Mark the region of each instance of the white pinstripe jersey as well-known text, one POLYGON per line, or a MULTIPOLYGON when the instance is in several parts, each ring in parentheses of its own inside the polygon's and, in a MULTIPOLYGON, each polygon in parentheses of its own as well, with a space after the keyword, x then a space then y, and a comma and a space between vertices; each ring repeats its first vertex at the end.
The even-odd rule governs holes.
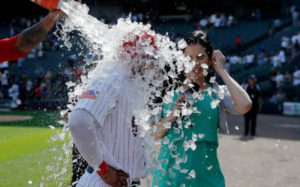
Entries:
POLYGON ((143 139, 141 137, 135 136, 133 125, 135 125, 133 116, 134 94, 126 92, 121 88, 131 83, 123 79, 112 76, 114 77, 101 81, 96 81, 87 89, 93 91, 92 98, 87 98, 90 96, 86 94, 86 98, 81 98, 75 107, 75 109, 83 109, 91 113, 97 121, 97 133, 99 141, 105 150, 103 154, 104 156, 104 160, 115 160, 116 162, 107 163, 117 169, 121 169, 129 174, 132 181, 146 176, 146 164, 145 151, 142 144, 143 139))

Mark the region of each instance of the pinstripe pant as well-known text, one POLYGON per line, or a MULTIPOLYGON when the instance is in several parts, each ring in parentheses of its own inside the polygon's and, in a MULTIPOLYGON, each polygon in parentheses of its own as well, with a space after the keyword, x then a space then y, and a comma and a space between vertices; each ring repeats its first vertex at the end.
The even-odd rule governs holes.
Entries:
POLYGON ((91 174, 86 171, 85 172, 83 176, 82 176, 76 186, 77 187, 108 187, 110 186, 105 183, 105 181, 104 183, 100 177, 95 171, 92 173, 91 174))
MULTIPOLYGON (((90 174, 89 172, 85 171, 84 175, 82 176, 76 186, 77 187, 110 187, 104 182, 103 182, 99 175, 94 171, 94 172, 90 174)), ((134 184, 130 184, 132 185, 127 185, 131 187, 137 187, 141 185, 134 184)), ((129 183, 128 179, 127 182, 128 183, 129 183)))

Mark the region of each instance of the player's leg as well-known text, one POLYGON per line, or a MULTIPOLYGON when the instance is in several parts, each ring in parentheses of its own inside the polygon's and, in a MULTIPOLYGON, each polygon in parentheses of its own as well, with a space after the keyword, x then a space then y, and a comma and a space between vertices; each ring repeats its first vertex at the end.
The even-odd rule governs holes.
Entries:
POLYGON ((256 124, 257 116, 257 112, 253 112, 251 118, 251 136, 255 136, 256 134, 256 124))
POLYGON ((84 174, 80 179, 76 186, 77 187, 109 187, 108 185, 103 182, 98 174, 94 171, 90 171, 86 170, 84 174))
POLYGON ((250 120, 249 113, 247 113, 244 115, 245 123, 244 136, 247 136, 249 131, 249 122, 250 120))
POLYGON ((72 186, 76 186, 76 185, 81 177, 83 175, 88 164, 87 163, 82 157, 77 149, 75 145, 73 145, 72 158, 72 171, 73 169, 72 176, 72 183, 71 181, 72 186))

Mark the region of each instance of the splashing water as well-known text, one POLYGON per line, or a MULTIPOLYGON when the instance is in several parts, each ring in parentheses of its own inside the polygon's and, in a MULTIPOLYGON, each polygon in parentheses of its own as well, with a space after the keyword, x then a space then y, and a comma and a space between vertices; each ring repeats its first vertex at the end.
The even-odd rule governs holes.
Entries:
MULTIPOLYGON (((157 155, 154 148, 155 143, 154 139, 151 135, 155 128, 151 128, 150 122, 157 124, 160 119, 161 105, 154 102, 153 98, 161 95, 164 81, 168 81, 170 77, 175 81, 178 77, 178 72, 184 71, 186 73, 190 72, 195 65, 194 61, 184 55, 180 49, 184 49, 187 45, 184 40, 180 40, 177 45, 166 36, 163 36, 152 31, 150 24, 145 25, 141 23, 131 22, 130 18, 124 19, 118 19, 117 24, 109 26, 89 14, 89 9, 86 5, 78 3, 72 0, 65 0, 62 4, 61 9, 68 14, 68 18, 58 24, 58 28, 55 34, 70 51, 75 44, 71 36, 74 31, 78 34, 81 41, 88 50, 84 50, 84 46, 79 46, 82 50, 79 55, 84 56, 85 68, 86 74, 81 77, 81 83, 68 82, 66 85, 70 90, 68 94, 69 100, 68 109, 59 112, 63 116, 73 109, 75 102, 86 88, 96 80, 102 80, 113 76, 117 76, 125 78, 131 77, 131 84, 125 86, 117 81, 112 84, 117 90, 131 94, 134 105, 133 113, 137 124, 141 128, 140 135, 144 138, 146 153, 149 161, 148 173, 152 174, 153 168, 157 168, 157 155), (124 47, 124 43, 129 43, 135 40, 139 40, 134 48, 134 52, 129 53, 124 47), (151 39, 144 38, 145 33, 154 37, 155 42, 154 46, 151 39), (131 74, 134 68, 135 74, 131 74), (168 67, 168 72, 165 67, 168 67)), ((62 146, 63 154, 57 157, 58 162, 54 165, 46 167, 50 174, 45 180, 56 179, 58 187, 63 185, 61 181, 67 170, 71 153, 72 141, 69 133, 67 123, 63 121, 58 122, 64 126, 62 132, 52 138, 53 141, 62 141, 66 142, 62 146)), ((163 102, 168 103, 172 103, 175 91, 183 91, 182 86, 176 89, 172 87, 168 91, 163 98, 163 102)), ((197 136, 196 133, 192 140, 185 142, 184 150, 195 150, 196 146, 195 142, 197 136)), ((194 108, 184 108, 183 115, 189 115, 192 113, 202 113, 194 108)), ((182 130, 176 129, 174 134, 178 134, 178 139, 183 138, 182 130)), ((211 104, 211 108, 216 108, 220 101, 215 99, 211 104)), ((201 101, 204 97, 203 94, 196 94, 192 95, 201 101)), ((195 178, 195 173, 193 169, 188 174, 190 178, 195 178)), ((187 156, 183 158, 178 158, 179 162, 186 162, 187 156)), ((164 139, 163 144, 172 144, 168 139, 164 139)), ((172 124, 165 124, 166 128, 170 128, 172 124)), ((205 134, 198 134, 199 138, 203 138, 205 134)), ((207 75, 205 64, 203 73, 207 75)), ((216 81, 214 76, 210 82, 216 81)), ((208 89, 210 96, 213 91, 208 89)), ((57 151, 57 146, 51 150, 57 151)), ((179 110, 175 115, 179 116, 179 110)), ((48 127, 54 129, 53 125, 48 127)), ((174 145, 171 149, 177 148, 174 145)), ((179 157, 173 154, 172 157, 179 157)), ((177 124, 181 125, 180 120, 177 124)))

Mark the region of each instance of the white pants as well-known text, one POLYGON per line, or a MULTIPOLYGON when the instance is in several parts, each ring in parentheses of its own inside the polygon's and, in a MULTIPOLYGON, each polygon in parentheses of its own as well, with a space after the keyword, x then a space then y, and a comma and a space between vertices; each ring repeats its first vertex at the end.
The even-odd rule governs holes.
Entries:
POLYGON ((102 180, 98 174, 94 171, 94 172, 90 174, 89 172, 85 171, 84 175, 82 176, 76 186, 77 187, 109 187, 109 185, 108 185, 104 182, 102 180))
MULTIPOLYGON (((98 174, 94 171, 90 174, 89 172, 85 171, 84 175, 81 177, 76 186, 77 187, 111 187, 105 183, 98 174)), ((138 185, 127 185, 130 186, 140 186, 138 185)), ((130 182, 131 181, 127 180, 127 183, 130 184, 130 182)))

